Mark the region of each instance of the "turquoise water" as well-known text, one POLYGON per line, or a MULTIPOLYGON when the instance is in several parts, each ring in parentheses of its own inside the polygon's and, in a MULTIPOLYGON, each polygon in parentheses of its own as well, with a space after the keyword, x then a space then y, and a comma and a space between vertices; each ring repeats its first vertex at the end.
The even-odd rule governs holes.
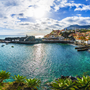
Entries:
MULTIPOLYGON (((54 79, 58 78, 62 75, 66 75, 64 76, 70 75, 74 76, 76 75, 80 75, 86 72, 90 71, 90 53, 88 51, 78 52, 75 50, 75 46, 67 44, 61 44, 57 43, 49 44, 34 44, 30 45, 22 44, 10 44, 6 45, 6 44, 2 43, 0 43, 0 65, 0 70, 6 70, 6 71, 11 73, 11 76, 21 74, 19 75, 27 76, 27 78, 40 78, 43 83, 54 80, 54 79), (1 46, 3 44, 6 46, 2 47, 1 46), (14 46, 14 48, 10 47, 13 46, 14 46)), ((14 80, 12 79, 8 80, 10 81, 14 80)))

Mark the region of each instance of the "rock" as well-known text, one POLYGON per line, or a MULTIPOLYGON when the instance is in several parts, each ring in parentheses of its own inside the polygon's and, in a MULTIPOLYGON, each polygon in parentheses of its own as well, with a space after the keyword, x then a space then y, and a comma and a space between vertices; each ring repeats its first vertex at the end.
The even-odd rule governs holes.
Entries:
POLYGON ((80 76, 76 76, 76 78, 80 78, 81 80, 81 77, 80 76))
POLYGON ((77 78, 70 76, 68 77, 72 80, 77 80, 77 78))
POLYGON ((65 76, 61 75, 61 79, 65 79, 65 76))

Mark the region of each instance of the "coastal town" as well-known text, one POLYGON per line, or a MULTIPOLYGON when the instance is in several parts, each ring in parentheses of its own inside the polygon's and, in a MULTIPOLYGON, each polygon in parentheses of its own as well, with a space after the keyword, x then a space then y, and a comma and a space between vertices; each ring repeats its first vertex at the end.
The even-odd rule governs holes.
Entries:
POLYGON ((44 43, 42 42, 46 43, 48 42, 49 43, 55 43, 53 42, 57 43, 55 42, 67 43, 71 43, 85 45, 89 45, 90 43, 90 29, 86 30, 88 29, 82 29, 70 30, 65 29, 61 30, 53 30, 48 34, 43 37, 45 38, 35 38, 35 36, 30 36, 26 35, 25 37, 7 37, 4 39, 0 39, 0 42, 4 42, 17 43, 24 43, 28 44, 33 43, 33 44, 38 43, 44 43))
POLYGON ((4 39, 0 39, 0 42, 7 43, 11 43, 26 44, 31 44, 46 43, 64 43, 79 45, 79 47, 74 48, 78 50, 76 51, 85 51, 90 49, 90 29, 84 29, 86 28, 71 30, 67 30, 67 27, 66 29, 60 30, 53 30, 48 34, 46 35, 42 38, 35 38, 35 36, 30 36, 26 35, 25 37, 7 37, 4 39))

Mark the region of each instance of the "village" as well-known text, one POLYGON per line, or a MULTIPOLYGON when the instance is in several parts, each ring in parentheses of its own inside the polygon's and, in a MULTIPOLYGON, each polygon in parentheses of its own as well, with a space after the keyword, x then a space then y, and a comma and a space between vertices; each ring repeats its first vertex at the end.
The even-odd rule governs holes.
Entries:
POLYGON ((70 30, 64 29, 62 30, 53 30, 48 34, 43 37, 44 38, 35 38, 35 36, 30 36, 26 35, 25 37, 6 37, 6 38, 2 40, 1 38, 0 41, 1 42, 18 43, 29 44, 44 43, 73 43, 77 45, 90 45, 90 29, 80 29, 70 30))
POLYGON ((61 30, 51 30, 53 31, 49 34, 45 35, 43 40, 46 41, 59 41, 57 40, 62 41, 72 41, 76 44, 86 45, 90 44, 90 30, 82 29, 78 30, 80 29, 72 30, 66 30, 68 29, 64 30, 65 29, 61 30))

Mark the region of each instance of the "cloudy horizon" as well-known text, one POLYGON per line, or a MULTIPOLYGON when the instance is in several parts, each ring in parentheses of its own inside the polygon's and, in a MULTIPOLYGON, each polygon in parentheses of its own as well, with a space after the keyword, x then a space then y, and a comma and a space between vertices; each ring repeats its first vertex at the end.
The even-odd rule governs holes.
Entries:
POLYGON ((88 0, 0 0, 0 32, 1 30, 0 35, 33 35, 37 36, 38 35, 44 35, 51 32, 53 28, 54 29, 57 30, 61 30, 68 26, 76 24, 81 25, 90 25, 90 15, 89 17, 90 9, 90 1, 88 0))

